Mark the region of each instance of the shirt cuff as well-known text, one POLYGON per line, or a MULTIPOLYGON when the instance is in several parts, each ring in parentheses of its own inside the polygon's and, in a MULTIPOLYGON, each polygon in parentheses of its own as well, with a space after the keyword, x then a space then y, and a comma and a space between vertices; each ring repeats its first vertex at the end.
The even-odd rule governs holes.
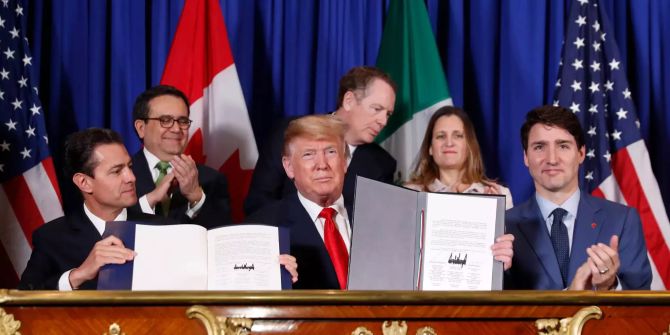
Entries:
POLYGON ((196 216, 203 205, 205 201, 206 197, 204 190, 202 190, 202 197, 192 208, 190 203, 188 204, 188 208, 185 214, 190 218, 192 218, 196 216))
POLYGON ((72 270, 70 270, 62 274, 58 282, 58 287, 59 291, 72 291, 73 289, 70 284, 69 280, 69 276, 72 270))
POLYGON ((154 208, 151 207, 148 202, 147 195, 143 195, 139 200, 139 204, 141 209, 143 213, 148 214, 155 214, 155 212, 154 208))

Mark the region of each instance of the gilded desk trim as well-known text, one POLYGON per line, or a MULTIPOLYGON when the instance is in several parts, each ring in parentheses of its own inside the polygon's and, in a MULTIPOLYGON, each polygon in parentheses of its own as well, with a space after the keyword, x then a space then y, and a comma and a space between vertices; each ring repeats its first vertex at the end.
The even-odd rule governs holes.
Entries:
POLYGON ((670 305, 670 292, 660 291, 620 291, 610 292, 578 291, 574 292, 554 291, 434 292, 394 291, 343 291, 323 290, 301 291, 300 290, 263 292, 253 291, 173 291, 169 292, 137 291, 77 291, 69 292, 47 291, 24 291, 0 289, 0 306, 32 306, 57 304, 62 306, 77 305, 105 305, 109 306, 120 305, 190 305, 194 304, 207 305, 217 304, 236 305, 307 305, 316 303, 323 305, 440 305, 448 304, 469 305, 607 305, 670 305))
POLYGON ((28 332, 53 326, 47 321, 34 316, 38 313, 67 319, 70 313, 90 317, 91 327, 106 327, 108 335, 123 333, 144 325, 147 320, 159 329, 188 329, 188 333, 196 332, 195 327, 201 326, 211 335, 240 335, 253 329, 262 333, 268 329, 286 333, 296 330, 308 335, 313 328, 320 331, 334 327, 344 327, 353 334, 386 334, 383 322, 406 322, 407 327, 405 334, 435 335, 449 329, 460 329, 465 324, 479 325, 489 330, 499 324, 506 330, 527 330, 534 325, 539 334, 579 334, 589 319, 603 319, 589 323, 588 327, 599 332, 638 326, 659 334, 667 329, 670 316, 670 293, 664 291, 580 292, 546 291, 445 292, 373 291, 305 291, 259 292, 195 291, 163 292, 93 291, 58 292, 54 291, 22 291, 1 289, 0 294, 0 312, 6 311, 6 329, 20 328, 22 320, 28 332), (166 316, 175 321, 164 324, 156 324, 166 316), (141 322, 137 322, 136 315, 143 315, 141 322))

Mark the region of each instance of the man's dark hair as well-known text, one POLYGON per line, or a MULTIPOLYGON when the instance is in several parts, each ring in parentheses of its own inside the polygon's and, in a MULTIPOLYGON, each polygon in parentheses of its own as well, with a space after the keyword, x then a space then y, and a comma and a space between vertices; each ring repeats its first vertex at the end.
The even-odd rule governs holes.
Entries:
POLYGON ((93 157, 93 153, 98 146, 106 144, 117 144, 124 145, 122 138, 118 133, 110 129, 96 128, 90 128, 72 134, 68 137, 65 143, 65 171, 67 176, 71 177, 76 173, 83 173, 89 176, 93 177, 93 172, 99 162, 93 157))
POLYGON ((344 95, 350 91, 355 93, 358 100, 362 99, 367 95, 366 90, 374 79, 379 79, 385 82, 392 87, 395 94, 397 87, 395 83, 388 74, 375 67, 365 66, 359 66, 351 69, 340 79, 338 93, 337 108, 341 107, 343 103, 344 95))
POLYGON ((545 105, 534 109, 527 113, 525 122, 521 128, 521 140, 524 151, 527 151, 528 147, 528 138, 530 130, 535 124, 541 124, 564 129, 570 133, 574 138, 579 149, 585 145, 585 141, 583 131, 577 116, 568 109, 559 106, 545 105))
POLYGON ((133 109, 133 121, 140 120, 144 120, 149 117, 150 108, 149 107, 149 102, 153 99, 160 96, 169 95, 182 99, 187 107, 187 112, 190 104, 185 94, 175 87, 167 85, 159 85, 152 87, 143 92, 136 98, 133 109))

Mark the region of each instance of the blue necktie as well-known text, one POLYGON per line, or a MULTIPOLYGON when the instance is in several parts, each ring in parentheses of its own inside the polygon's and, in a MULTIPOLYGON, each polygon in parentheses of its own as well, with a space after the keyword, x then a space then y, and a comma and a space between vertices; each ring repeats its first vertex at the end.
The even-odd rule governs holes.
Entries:
POLYGON ((557 208, 552 212, 553 218, 553 222, 551 228, 551 240, 558 262, 561 273, 564 287, 567 287, 567 282, 569 263, 569 239, 567 229, 563 221, 563 219, 567 213, 567 211, 561 208, 557 208))

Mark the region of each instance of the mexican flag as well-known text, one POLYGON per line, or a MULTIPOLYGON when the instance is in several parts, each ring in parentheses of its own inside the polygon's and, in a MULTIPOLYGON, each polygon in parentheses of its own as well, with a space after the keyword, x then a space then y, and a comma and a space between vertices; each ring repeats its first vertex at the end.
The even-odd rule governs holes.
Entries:
POLYGON ((394 112, 386 126, 375 140, 397 159, 399 173, 395 175, 397 181, 407 181, 418 156, 419 150, 428 122, 434 111, 445 105, 452 105, 452 102, 438 51, 423 0, 391 0, 376 65, 389 74, 397 85, 396 103, 394 112))

